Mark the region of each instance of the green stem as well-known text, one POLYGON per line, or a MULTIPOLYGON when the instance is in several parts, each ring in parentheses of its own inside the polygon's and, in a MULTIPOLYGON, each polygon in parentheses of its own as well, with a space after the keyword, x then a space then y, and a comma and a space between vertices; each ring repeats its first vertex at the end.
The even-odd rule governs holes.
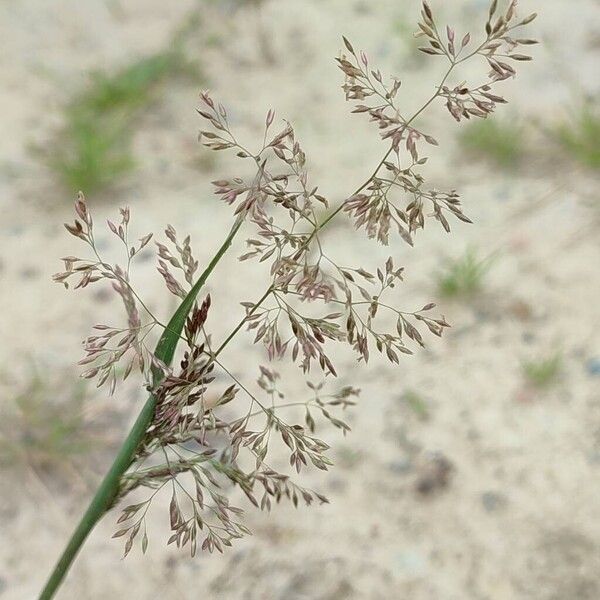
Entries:
MULTIPOLYGON (((84 542, 89 534, 105 513, 109 510, 118 494, 122 477, 130 466, 153 418, 157 399, 152 393, 143 407, 109 470, 105 476, 56 565, 39 597, 39 600, 50 600, 60 586, 84 542)), ((231 244, 243 221, 241 216, 233 226, 228 236, 198 280, 178 308, 167 325, 157 345, 155 352, 156 357, 168 365, 172 362, 177 344, 188 314, 193 306, 198 294, 213 270, 231 244)), ((152 373, 154 386, 160 383, 161 373, 155 368, 152 373)))

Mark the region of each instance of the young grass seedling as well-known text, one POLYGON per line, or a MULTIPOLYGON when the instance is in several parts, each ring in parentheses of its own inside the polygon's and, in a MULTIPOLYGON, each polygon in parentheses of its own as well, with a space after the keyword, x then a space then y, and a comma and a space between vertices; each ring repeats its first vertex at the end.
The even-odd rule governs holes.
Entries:
POLYGON ((548 388, 555 384, 560 380, 560 376, 563 369, 563 360, 561 352, 554 352, 549 355, 538 359, 523 362, 522 367, 523 376, 529 386, 539 390, 548 388))
POLYGON ((151 241, 151 233, 134 241, 128 208, 121 209, 118 221, 107 224, 124 253, 123 266, 105 261, 95 242, 95 225, 82 193, 76 203, 76 221, 65 228, 85 246, 85 257, 63 257, 64 270, 55 275, 56 282, 81 288, 108 282, 123 302, 127 322, 116 325, 97 324, 84 344, 84 376, 116 391, 119 364, 125 364, 124 378, 137 371, 150 395, 39 597, 44 600, 52 598, 86 538, 101 517, 118 504, 122 510, 116 537, 124 539, 126 556, 137 540, 143 553, 148 547, 147 527, 154 497, 163 490, 170 495, 170 542, 194 555, 200 550, 221 552, 249 532, 243 521, 244 510, 230 503, 234 485, 256 507, 268 511, 277 503, 288 500, 294 505, 328 502, 324 494, 304 486, 295 477, 307 468, 329 469, 328 445, 316 433, 333 428, 349 432, 343 413, 354 405, 358 389, 329 383, 338 374, 332 350, 345 344, 365 364, 376 351, 393 364, 425 343, 423 335, 441 336, 448 323, 434 312, 435 304, 404 309, 396 306, 392 293, 402 282, 404 271, 391 256, 382 264, 340 264, 332 258, 322 232, 331 222, 346 215, 357 228, 384 244, 413 243, 428 220, 449 231, 451 219, 468 222, 456 191, 441 192, 425 184, 423 151, 438 142, 418 125, 418 117, 440 99, 455 121, 490 115, 503 99, 494 89, 516 73, 511 61, 530 60, 515 50, 531 41, 512 37, 515 30, 533 21, 535 14, 519 20, 514 0, 500 14, 493 0, 480 41, 437 26, 430 5, 424 1, 419 26, 425 44, 420 50, 445 62, 445 71, 436 88, 417 111, 408 115, 398 99, 400 80, 385 77, 344 37, 345 52, 336 60, 345 77, 342 88, 357 113, 365 113, 376 124, 387 150, 360 186, 331 203, 308 178, 305 154, 290 122, 274 131, 274 111, 267 112, 263 132, 255 148, 243 147, 232 130, 225 107, 203 92, 199 113, 206 123, 200 141, 214 151, 231 151, 253 169, 250 177, 229 176, 214 182, 216 194, 233 207, 236 220, 224 242, 199 278, 189 236, 182 239, 171 225, 165 229, 166 241, 157 243, 158 270, 170 292, 182 300, 178 309, 166 326, 148 308, 140 293, 132 288, 130 272, 140 251, 151 241), (265 287, 258 299, 241 301, 243 315, 233 329, 219 340, 209 332, 224 311, 232 311, 227 294, 199 299, 200 291, 242 227, 252 231, 241 259, 265 262, 265 287), (264 349, 264 363, 255 365, 259 376, 254 384, 235 375, 224 352, 243 329, 251 331, 255 342, 264 349), (307 377, 308 392, 285 401, 285 386, 273 363, 288 359, 307 377), (483 59, 489 70, 483 81, 464 84, 458 67, 475 56, 483 59), (283 448, 290 469, 276 469, 283 448), (160 337, 154 349, 148 344, 154 330, 160 337), (135 489, 135 503, 122 505, 135 489), (185 348, 175 355, 179 342, 185 348))
POLYGON ((560 124, 555 127, 552 133, 567 153, 583 165, 596 170, 600 169, 600 113, 597 107, 597 102, 587 101, 573 112, 569 121, 560 124))
POLYGON ((47 473, 69 477, 74 464, 93 450, 97 432, 93 432, 87 423, 84 414, 86 391, 82 382, 65 387, 63 378, 58 381, 54 379, 49 371, 41 371, 32 363, 29 380, 21 387, 17 386, 11 387, 18 390, 13 398, 5 398, 2 403, 4 408, 0 424, 0 461, 4 466, 22 470, 29 467, 38 474, 47 473))
POLYGON ((489 271, 493 261, 493 257, 479 258, 475 250, 470 248, 459 258, 449 263, 445 271, 438 276, 438 284, 437 282, 438 294, 442 297, 452 299, 467 299, 476 295, 482 291, 485 277, 489 271))
POLYGON ((462 147, 471 157, 488 159, 498 166, 508 169, 517 166, 523 156, 524 151, 523 144, 523 127, 511 120, 500 122, 496 119, 486 119, 472 123, 462 131, 459 140, 462 147))
POLYGON ((425 398, 420 394, 414 390, 409 389, 404 392, 401 398, 416 416, 422 421, 428 421, 430 418, 430 412, 425 398))
POLYGON ((89 192, 97 192, 115 183, 135 167, 135 161, 130 147, 136 119, 152 102, 161 83, 178 75, 194 76, 197 80, 198 71, 196 67, 186 59, 181 47, 182 37, 176 36, 177 43, 166 50, 139 60, 110 75, 101 73, 95 74, 89 87, 71 102, 65 111, 66 123, 60 138, 47 158, 48 165, 59 177, 64 186, 71 190, 85 189, 89 192))

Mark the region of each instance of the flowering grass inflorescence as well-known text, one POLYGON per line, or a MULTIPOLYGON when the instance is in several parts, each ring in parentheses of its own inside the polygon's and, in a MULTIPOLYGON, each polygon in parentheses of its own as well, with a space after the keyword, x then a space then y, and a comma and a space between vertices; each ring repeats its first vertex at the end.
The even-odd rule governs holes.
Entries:
POLYGON ((359 265, 341 265, 329 255, 322 230, 336 218, 348 215, 360 229, 383 244, 393 243, 393 231, 410 246, 430 217, 449 232, 452 217, 468 223, 455 190, 444 192, 427 187, 423 172, 426 145, 438 145, 435 139, 416 125, 417 118, 439 98, 456 120, 488 116, 503 99, 493 88, 516 72, 506 60, 529 60, 513 50, 534 40, 512 38, 513 30, 532 21, 535 14, 518 21, 515 0, 500 15, 493 0, 482 43, 473 43, 468 33, 458 42, 454 30, 448 27, 443 38, 428 4, 424 2, 419 34, 429 43, 420 50, 445 60, 449 66, 431 97, 412 116, 406 116, 397 101, 402 82, 394 78, 389 82, 344 38, 345 51, 337 60, 345 78, 343 90, 357 113, 365 113, 375 123, 388 147, 382 159, 363 184, 334 207, 308 178, 305 154, 290 123, 274 133, 274 111, 267 112, 263 140, 257 151, 241 146, 230 126, 225 107, 203 92, 199 112, 207 125, 200 133, 201 142, 212 151, 231 151, 254 167, 250 178, 230 177, 213 182, 216 194, 233 207, 237 221, 222 248, 199 280, 189 236, 181 240, 172 226, 166 228, 167 243, 158 243, 158 269, 171 293, 183 300, 178 312, 168 325, 161 324, 131 285, 130 270, 137 254, 150 242, 151 234, 131 242, 129 209, 122 209, 120 222, 108 225, 125 249, 125 267, 106 263, 95 244, 93 221, 82 194, 76 204, 77 220, 66 228, 89 246, 92 258, 65 257, 65 270, 54 277, 65 284, 74 278, 79 288, 107 279, 126 306, 127 326, 96 325, 94 334, 85 341, 84 375, 115 390, 122 361, 124 378, 137 368, 151 394, 146 420, 136 424, 139 435, 131 437, 123 471, 113 475, 118 484, 101 507, 101 514, 134 491, 148 490, 147 497, 123 508, 116 537, 124 537, 126 555, 138 538, 145 552, 148 542, 146 518, 154 497, 163 487, 171 490, 169 543, 189 548, 193 556, 199 548, 219 551, 249 532, 242 520, 243 510, 231 504, 229 489, 237 485, 254 506, 267 510, 285 498, 296 504, 328 501, 321 493, 305 488, 289 474, 272 467, 273 446, 287 448, 289 463, 296 474, 309 465, 325 471, 331 464, 327 443, 315 436, 323 419, 346 433, 349 428, 342 415, 354 403, 359 390, 348 386, 330 390, 309 380, 307 397, 286 401, 274 363, 288 358, 307 375, 317 369, 325 376, 337 375, 331 349, 346 343, 365 364, 375 349, 394 363, 423 344, 426 331, 439 337, 448 324, 431 303, 415 310, 400 310, 388 298, 391 290, 403 280, 403 269, 391 258, 370 271, 359 265), (240 261, 256 260, 269 266, 264 292, 258 300, 243 300, 240 321, 219 345, 210 334, 211 296, 196 302, 199 289, 242 225, 254 228, 240 261), (245 327, 265 349, 266 364, 258 366, 257 387, 242 382, 223 361, 222 351, 245 327), (474 56, 483 56, 491 69, 483 85, 448 84, 456 68, 474 56), (147 342, 156 327, 163 333, 154 353, 147 342), (286 416, 292 407, 304 409, 301 424, 286 416), (178 341, 185 347, 175 366, 170 365, 178 341), (216 374, 230 380, 222 386, 216 374), (385 327, 391 314, 395 327, 385 327))

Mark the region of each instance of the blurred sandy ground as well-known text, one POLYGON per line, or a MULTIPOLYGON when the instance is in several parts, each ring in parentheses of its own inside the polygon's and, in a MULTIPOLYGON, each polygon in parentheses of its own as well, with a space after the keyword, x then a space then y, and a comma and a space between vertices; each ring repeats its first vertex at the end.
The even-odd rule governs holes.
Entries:
MULTIPOLYGON (((304 481, 327 492, 331 505, 309 509, 278 508, 270 515, 249 511, 248 522, 255 534, 222 556, 189 557, 166 547, 167 512, 156 511, 148 556, 120 560, 121 546, 109 540, 115 520, 109 516, 88 541, 59 597, 78 599, 114 598, 341 599, 349 598, 472 599, 594 599, 600 597, 600 402, 598 391, 600 265, 598 179, 531 128, 526 162, 509 172, 466 158, 456 142, 457 127, 441 106, 424 119, 441 144, 428 165, 431 180, 443 188, 458 187, 474 226, 455 225, 450 237, 430 227, 413 249, 393 247, 395 261, 406 266, 407 280, 398 302, 410 308, 436 298, 436 277, 445 260, 475 246, 482 256, 498 253, 481 296, 467 303, 436 299, 454 328, 396 369, 376 360, 363 372, 346 355, 338 358, 343 381, 363 388, 362 400, 351 416, 353 431, 345 440, 327 430, 337 466, 329 476, 309 475, 304 481), (544 393, 523 393, 522 361, 557 351, 564 361, 560 382, 544 393), (414 491, 423 461, 432 452, 442 453, 455 467, 449 486, 425 499, 414 491), (429 418, 423 421, 402 398, 414 389, 426 400, 429 418)), ((236 174, 237 164, 222 155, 210 163, 197 143, 197 92, 205 86, 228 106, 234 127, 251 144, 269 108, 293 122, 309 158, 312 178, 335 204, 363 180, 385 151, 375 131, 345 104, 334 62, 344 33, 383 71, 403 79, 403 101, 412 110, 428 96, 443 67, 434 60, 415 60, 410 35, 418 17, 418 2, 298 1, 270 0, 260 9, 221 1, 201 4, 202 21, 191 47, 204 71, 203 81, 167 85, 137 127, 133 145, 139 168, 111 190, 89 198, 98 223, 128 203, 139 235, 169 223, 192 236, 201 264, 212 255, 230 222, 229 210, 212 197, 210 180, 236 174)), ((29 358, 62 374, 66 394, 75 381, 80 342, 94 322, 110 321, 115 308, 102 294, 67 292, 49 281, 61 256, 77 253, 61 226, 71 215, 72 193, 63 189, 30 147, 54 145, 66 102, 88 82, 91 69, 110 70, 163 47, 173 31, 197 4, 191 2, 25 1, 0 5, 0 119, 0 312, 1 404, 5 411, 30 375, 29 358)), ((130 386, 111 401, 91 392, 92 420, 111 416, 108 447, 94 451, 73 478, 6 468, 0 473, 0 599, 32 599, 39 589, 121 435, 138 407, 139 394, 130 386)), ((552 124, 583 94, 597 94, 600 8, 596 0, 520 2, 521 13, 540 12, 532 32, 545 42, 534 49, 535 63, 521 65, 519 78, 503 87, 510 102, 501 116, 552 124)), ((254 298, 263 286, 250 270, 242 269, 232 255, 210 283, 223 328, 237 322, 236 302, 254 298)), ((341 223, 328 233, 328 242, 349 261, 381 263, 389 253, 341 223)), ((463 0, 451 3, 432 2, 436 12, 475 32, 485 18, 487 1, 463 0)), ((141 265, 136 279, 154 309, 165 315, 171 310, 151 263, 141 265)), ((240 376, 255 377, 248 336, 226 358, 240 376)), ((301 378, 288 378, 290 391, 303 389, 301 378)), ((483 73, 481 65, 470 65, 465 76, 483 73)))

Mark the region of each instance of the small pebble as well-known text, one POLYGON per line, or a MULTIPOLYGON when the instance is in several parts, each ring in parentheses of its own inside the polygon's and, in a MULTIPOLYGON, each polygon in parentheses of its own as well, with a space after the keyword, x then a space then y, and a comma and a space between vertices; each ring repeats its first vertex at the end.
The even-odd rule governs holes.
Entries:
POLYGON ((36 267, 30 266, 24 268, 20 271, 20 275, 22 279, 32 279, 38 276, 39 275, 39 271, 36 267))
POLYGON ((526 332, 522 334, 523 343, 530 344, 535 341, 535 335, 531 333, 526 332))
POLYGON ((328 484, 328 489, 332 491, 338 492, 342 492, 346 491, 347 487, 347 480, 337 477, 330 477, 328 484))
POLYGON ((600 465, 600 451, 595 451, 588 455, 588 461, 591 465, 596 466, 600 465))
POLYGON ((435 452, 428 456, 420 466, 419 471, 420 471, 415 483, 415 489, 418 494, 422 496, 430 496, 436 493, 440 492, 448 486, 454 467, 451 461, 440 452, 435 452))
POLYGON ((412 468, 412 463, 408 458, 403 460, 398 460, 390 462, 387 466, 390 471, 398 475, 404 475, 410 472, 412 468))
POLYGON ((600 357, 593 357, 587 361, 586 365, 586 369, 587 373, 593 376, 600 376, 600 357))
POLYGON ((498 492, 490 491, 486 491, 481 495, 481 499, 484 509, 489 512, 493 512, 499 509, 505 508, 507 504, 507 498, 502 494, 498 492))
POLYGON ((524 321, 530 320, 532 317, 532 313, 533 313, 531 305, 526 302, 522 300, 516 300, 510 305, 509 309, 512 315, 517 319, 524 321))

